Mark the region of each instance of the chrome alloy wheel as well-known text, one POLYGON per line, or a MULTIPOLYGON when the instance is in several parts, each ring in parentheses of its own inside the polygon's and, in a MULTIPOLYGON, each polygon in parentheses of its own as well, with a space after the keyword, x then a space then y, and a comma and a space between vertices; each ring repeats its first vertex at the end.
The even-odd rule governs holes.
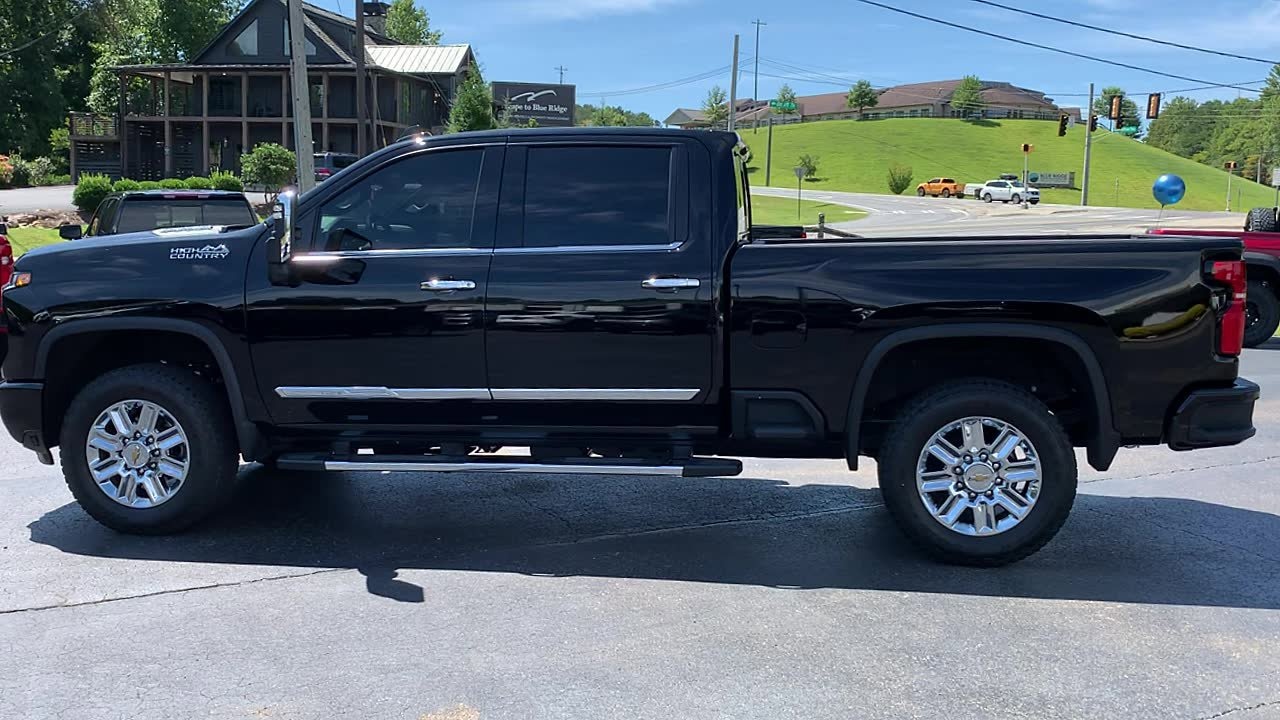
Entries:
POLYGON ((142 400, 124 400, 109 407, 100 414, 90 429, 85 448, 88 467, 95 483, 108 497, 125 506, 142 509, 154 507, 172 498, 180 489, 189 471, 190 450, 186 433, 174 417, 158 404, 142 400))
POLYGON ((1033 508, 1040 493, 1042 478, 1039 457, 1034 446, 1021 431, 1009 423, 991 417, 967 417, 947 424, 931 436, 920 454, 916 474, 916 483, 920 499, 935 520, 954 532, 971 536, 986 536, 1001 533, 1018 525, 1033 508))

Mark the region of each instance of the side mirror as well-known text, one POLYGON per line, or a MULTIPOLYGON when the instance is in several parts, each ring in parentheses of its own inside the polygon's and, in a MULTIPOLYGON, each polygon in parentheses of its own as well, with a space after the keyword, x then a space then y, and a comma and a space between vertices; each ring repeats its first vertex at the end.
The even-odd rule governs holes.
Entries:
POLYGON ((65 224, 58 227, 59 236, 63 239, 68 240, 79 239, 83 237, 83 227, 78 224, 65 224))
POLYGON ((293 254, 292 246, 295 233, 296 194, 290 191, 279 194, 271 215, 271 235, 268 248, 268 264, 281 266, 288 264, 293 254))

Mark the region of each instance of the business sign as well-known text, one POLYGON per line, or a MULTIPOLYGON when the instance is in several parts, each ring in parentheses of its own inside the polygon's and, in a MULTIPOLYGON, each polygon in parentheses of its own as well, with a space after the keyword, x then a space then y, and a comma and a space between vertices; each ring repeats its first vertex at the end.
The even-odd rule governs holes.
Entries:
POLYGON ((775 99, 768 100, 769 108, 781 110, 787 112, 792 112, 796 110, 797 106, 795 102, 791 101, 782 101, 775 99))
POLYGON ((1280 188, 1280 169, 1273 169, 1271 181, 1271 185, 1274 187, 1280 188))
POLYGON ((1048 187, 1071 188, 1075 187, 1075 172, 1031 172, 1028 176, 1028 181, 1039 187, 1048 187))
POLYGON ((504 109, 510 118, 521 123, 533 120, 541 127, 565 127, 574 125, 576 90, 574 85, 521 83, 513 82, 492 82, 492 90, 495 104, 504 109))

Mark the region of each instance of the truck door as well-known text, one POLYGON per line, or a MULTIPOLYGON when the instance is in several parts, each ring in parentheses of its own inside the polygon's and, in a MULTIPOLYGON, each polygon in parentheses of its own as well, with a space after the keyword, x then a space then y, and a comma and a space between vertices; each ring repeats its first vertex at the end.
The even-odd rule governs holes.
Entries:
POLYGON ((328 181, 344 183, 314 206, 305 207, 298 223, 297 253, 291 263, 295 286, 272 285, 251 270, 246 300, 248 333, 260 394, 276 423, 367 423, 371 425, 454 425, 469 417, 475 401, 487 400, 483 318, 485 291, 492 249, 503 148, 496 146, 430 147, 386 162, 355 178, 328 181))
POLYGON ((666 137, 614 138, 592 140, 537 139, 509 145, 502 189, 498 242, 489 278, 487 321, 488 376, 498 424, 615 428, 715 426, 707 401, 712 395, 714 313, 710 224, 709 160, 702 145, 666 137), (699 171, 698 196, 706 207, 691 224, 690 158, 699 171))

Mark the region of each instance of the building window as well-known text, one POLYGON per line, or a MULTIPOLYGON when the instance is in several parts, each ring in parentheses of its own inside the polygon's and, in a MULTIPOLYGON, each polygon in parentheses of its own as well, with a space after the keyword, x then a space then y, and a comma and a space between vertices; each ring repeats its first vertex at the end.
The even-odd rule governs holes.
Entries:
POLYGON ((228 45, 228 55, 239 57, 253 57, 258 55, 258 33, 259 21, 255 19, 228 45))
MULTIPOLYGON (((291 56, 291 39, 289 25, 287 22, 283 25, 283 54, 287 57, 291 56)), ((316 46, 304 35, 305 52, 308 57, 316 55, 317 51, 316 46)))

